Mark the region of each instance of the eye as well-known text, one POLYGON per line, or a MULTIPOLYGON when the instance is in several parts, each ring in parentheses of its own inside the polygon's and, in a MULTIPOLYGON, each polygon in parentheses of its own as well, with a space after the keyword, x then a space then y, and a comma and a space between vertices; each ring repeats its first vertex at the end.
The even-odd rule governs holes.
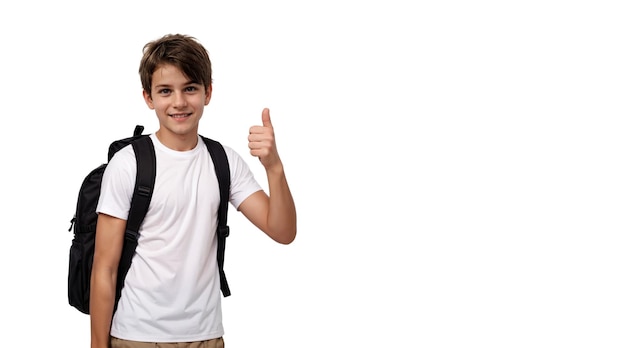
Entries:
POLYGON ((185 91, 188 92, 194 92, 198 90, 198 88, 194 86, 189 86, 185 88, 185 91))
POLYGON ((157 92, 157 93, 162 95, 166 95, 171 93, 171 90, 167 88, 162 88, 164 89, 159 89, 157 92))

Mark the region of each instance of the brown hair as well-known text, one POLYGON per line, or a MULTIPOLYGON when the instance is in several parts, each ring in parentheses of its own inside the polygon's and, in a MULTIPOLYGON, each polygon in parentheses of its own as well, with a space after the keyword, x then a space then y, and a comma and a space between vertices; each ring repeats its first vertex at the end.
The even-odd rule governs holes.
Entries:
POLYGON ((193 82, 202 84, 208 89, 212 82, 212 74, 211 63, 207 50, 193 37, 180 34, 168 34, 158 39, 150 42, 145 45, 143 49, 143 56, 140 63, 139 72, 142 88, 151 96, 151 92, 152 74, 161 66, 167 64, 173 65, 179 69, 193 82))

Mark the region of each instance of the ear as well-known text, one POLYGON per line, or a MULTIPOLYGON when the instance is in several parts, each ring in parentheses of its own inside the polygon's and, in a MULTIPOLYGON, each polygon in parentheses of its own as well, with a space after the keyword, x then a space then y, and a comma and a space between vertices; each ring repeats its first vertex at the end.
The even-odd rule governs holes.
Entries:
POLYGON ((206 88, 205 102, 205 106, 209 104, 211 98, 212 92, 212 84, 206 88))
POLYGON ((151 96, 147 91, 143 90, 143 97, 147 105, 150 109, 154 110, 154 107, 153 102, 151 96))

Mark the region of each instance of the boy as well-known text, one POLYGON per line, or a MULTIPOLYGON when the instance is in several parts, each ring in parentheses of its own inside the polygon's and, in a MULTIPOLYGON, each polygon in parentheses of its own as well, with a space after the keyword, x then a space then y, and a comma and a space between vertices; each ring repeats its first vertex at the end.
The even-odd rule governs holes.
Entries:
MULTIPOLYGON (((207 51, 193 37, 175 34, 145 44, 139 70, 145 102, 158 115, 159 129, 150 136, 155 146, 157 169, 155 188, 148 212, 142 225, 136 253, 126 279, 119 304, 113 316, 117 271, 136 173, 135 154, 130 146, 119 151, 110 161, 103 177, 101 194, 97 209, 98 218, 91 286, 91 348, 107 347, 223 347, 220 284, 216 252, 217 239, 215 235, 219 197, 219 190, 214 168, 206 147, 198 134, 198 126, 205 106, 209 104, 212 91, 211 64, 207 51)), ((269 189, 269 196, 262 189, 241 157, 225 145, 231 173, 230 203, 257 227, 278 243, 289 244, 294 240, 296 233, 296 212, 294 203, 276 147, 269 110, 262 110, 262 126, 251 126, 248 137, 250 153, 259 159, 266 171, 269 189)))

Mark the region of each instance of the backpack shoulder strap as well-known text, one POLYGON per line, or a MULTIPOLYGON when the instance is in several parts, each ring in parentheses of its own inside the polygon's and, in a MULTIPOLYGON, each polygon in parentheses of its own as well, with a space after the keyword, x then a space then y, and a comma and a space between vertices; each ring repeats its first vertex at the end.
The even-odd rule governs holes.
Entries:
POLYGON ((224 267, 225 246, 226 240, 229 234, 229 228, 227 224, 227 216, 229 199, 230 185, 230 170, 227 156, 223 147, 220 143, 214 140, 201 136, 208 149, 216 171, 220 192, 220 203, 218 213, 218 221, 217 234, 218 240, 217 255, 220 278, 221 291, 224 297, 230 296, 230 290, 225 276, 224 267))
POLYGON ((155 182, 156 174, 156 157, 153 143, 149 136, 146 135, 135 140, 131 143, 134 150, 137 164, 137 168, 136 181, 131 203, 129 214, 127 221, 124 242, 118 272, 115 308, 117 308, 117 301, 120 297, 126 275, 130 267, 133 255, 137 246, 139 234, 139 228, 142 223, 147 212, 151 200, 155 182))
POLYGON ((138 237, 138 230, 147 212, 154 188, 156 175, 156 156, 153 143, 149 136, 145 135, 132 142, 137 164, 136 182, 126 227, 127 231, 138 237))

